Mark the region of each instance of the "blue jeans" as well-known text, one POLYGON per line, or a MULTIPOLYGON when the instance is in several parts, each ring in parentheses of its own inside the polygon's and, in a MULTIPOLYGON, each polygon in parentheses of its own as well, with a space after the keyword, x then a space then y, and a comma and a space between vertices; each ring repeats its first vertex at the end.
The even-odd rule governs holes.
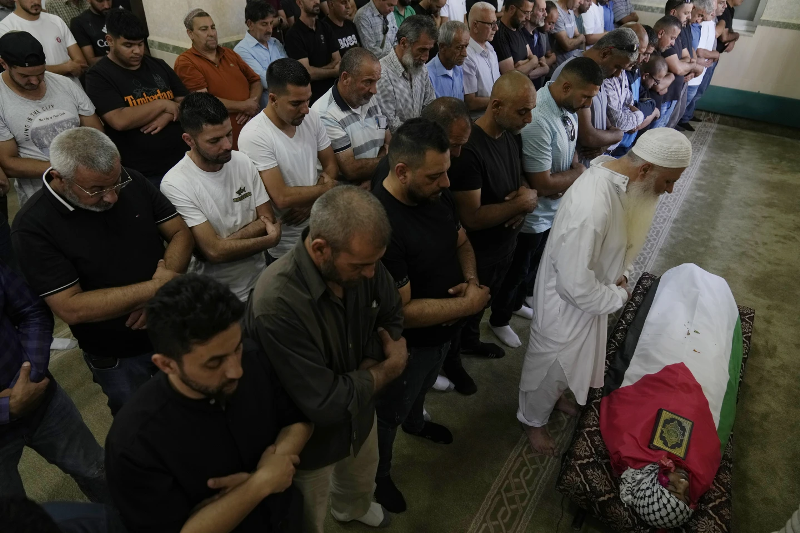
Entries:
POLYGON ((703 79, 699 86, 697 88, 696 93, 687 105, 687 108, 683 118, 682 122, 686 122, 693 117, 697 104, 709 86, 714 72, 718 62, 714 62, 714 64, 706 69, 703 79))
POLYGON ((116 511, 102 504, 77 502, 48 502, 42 504, 43 509, 53 518, 62 533, 125 533, 125 529, 116 511))
POLYGON ((671 115, 674 110, 676 106, 678 101, 674 100, 669 102, 663 102, 660 109, 660 117, 651 125, 651 129, 655 128, 666 127, 671 115))
POLYGON ((57 466, 74 479, 83 493, 93 502, 111 504, 111 500, 105 480, 104 451, 83 421, 75 405, 63 389, 58 384, 39 424, 17 438, 5 443, 0 449, 0 495, 25 495, 25 490, 17 468, 25 446, 28 446, 49 462, 57 466))
POLYGON ((693 86, 688 86, 687 93, 687 102, 686 109, 679 123, 684 123, 688 122, 693 116, 697 98, 697 93, 699 92, 700 84, 693 86))
POLYGON ((84 352, 83 356, 86 363, 93 375, 93 381, 99 385, 108 399, 107 403, 113 417, 140 386, 147 382, 158 370, 151 360, 152 352, 131 357, 121 358, 94 356, 84 352))
POLYGON ((402 374, 387 386, 376 405, 378 424, 378 439, 379 461, 376 477, 385 477, 390 475, 393 444, 398 426, 402 425, 407 431, 414 433, 421 431, 424 425, 423 409, 426 393, 432 387, 436 380, 443 361, 450 348, 450 341, 435 347, 410 348, 406 367, 402 374))

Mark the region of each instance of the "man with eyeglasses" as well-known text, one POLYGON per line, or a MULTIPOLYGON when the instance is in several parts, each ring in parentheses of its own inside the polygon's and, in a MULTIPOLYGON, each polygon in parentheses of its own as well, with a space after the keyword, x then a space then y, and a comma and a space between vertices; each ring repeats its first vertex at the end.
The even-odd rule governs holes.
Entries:
POLYGON ((516 70, 531 78, 539 77, 549 71, 548 67, 533 54, 521 30, 523 22, 530 19, 534 4, 529 0, 509 0, 505 5, 497 31, 492 41, 498 58, 500 74, 503 74, 512 70, 516 70))
POLYGON ((94 128, 78 127, 60 133, 50 144, 50 167, 43 174, 44 187, 31 197, 15 218, 12 228, 12 240, 22 271, 33 291, 44 299, 54 313, 69 325, 83 352, 83 356, 96 382, 107 396, 111 414, 115 415, 132 394, 157 371, 151 360, 153 348, 145 329, 148 320, 143 307, 161 286, 186 270, 194 245, 192 234, 173 206, 140 172, 121 166, 119 151, 106 135, 94 128))
POLYGON ((379 60, 391 53, 394 47, 398 27, 393 12, 397 0, 371 0, 358 10, 353 21, 357 28, 363 46, 373 53, 379 60))
POLYGON ((0 64, 5 70, 0 78, 0 165, 7 176, 13 178, 20 206, 24 205, 32 195, 42 188, 41 176, 49 166, 49 144, 60 131, 80 126, 94 127, 102 131, 103 126, 96 114, 94 106, 82 89, 63 77, 46 71, 44 50, 40 42, 27 32, 11 32, 0 38, 0 64))
POLYGON ((500 76, 498 57, 491 43, 498 27, 495 7, 486 2, 478 2, 471 7, 469 14, 470 41, 467 51, 467 57, 463 63, 464 100, 471 112, 471 118, 475 120, 483 115, 490 100, 491 91, 494 84, 500 76))
POLYGON ((585 170, 585 166, 578 162, 576 147, 578 126, 577 110, 589 107, 594 96, 599 92, 603 79, 602 70, 595 62, 587 58, 577 58, 565 64, 558 77, 537 91, 537 106, 532 112, 532 121, 522 131, 522 166, 529 186, 537 191, 539 199, 536 209, 525 217, 511 264, 499 291, 494 295, 490 327, 497 337, 505 344, 513 348, 520 347, 521 341, 509 324, 512 314, 532 317, 532 301, 525 296, 532 294, 538 266, 562 195, 585 170))

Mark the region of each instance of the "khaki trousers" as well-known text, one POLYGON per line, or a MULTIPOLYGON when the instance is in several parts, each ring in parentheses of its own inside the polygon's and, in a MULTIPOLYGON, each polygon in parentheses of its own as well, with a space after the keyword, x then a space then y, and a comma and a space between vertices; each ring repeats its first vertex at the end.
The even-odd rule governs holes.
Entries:
POLYGON ((325 513, 330 499, 332 515, 339 521, 350 521, 364 516, 368 511, 372 502, 375 488, 375 477, 378 465, 377 422, 374 420, 372 429, 357 456, 351 455, 331 465, 315 470, 298 470, 294 477, 294 485, 302 492, 304 499, 304 533, 323 533, 324 529, 325 513))

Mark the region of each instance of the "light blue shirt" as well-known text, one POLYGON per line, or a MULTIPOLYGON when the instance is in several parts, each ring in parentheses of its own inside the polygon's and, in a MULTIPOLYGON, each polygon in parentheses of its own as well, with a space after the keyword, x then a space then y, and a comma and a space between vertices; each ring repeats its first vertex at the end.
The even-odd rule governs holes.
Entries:
POLYGON ((270 37, 267 48, 259 42, 251 35, 245 32, 245 37, 235 46, 234 51, 239 54, 244 61, 260 76, 262 85, 264 89, 260 102, 261 107, 264 108, 268 102, 269 95, 266 74, 267 69, 270 64, 278 59, 288 57, 283 46, 277 39, 270 37))
POLYGON ((446 70, 442 64, 438 54, 427 63, 428 74, 434 89, 435 94, 437 98, 445 96, 456 98, 463 101, 464 99, 464 88, 462 67, 457 65, 451 70, 446 70))
MULTIPOLYGON (((548 170, 553 174, 569 170, 575 153, 578 125, 577 113, 571 113, 557 105, 549 91, 550 82, 537 91, 537 106, 532 112, 532 120, 521 132, 523 155, 523 170, 528 173, 542 172, 548 170), (571 121, 574 134, 571 141, 565 121, 571 121)), ((521 232, 526 233, 541 233, 551 228, 557 210, 561 200, 540 197, 536 209, 525 218, 521 232)))

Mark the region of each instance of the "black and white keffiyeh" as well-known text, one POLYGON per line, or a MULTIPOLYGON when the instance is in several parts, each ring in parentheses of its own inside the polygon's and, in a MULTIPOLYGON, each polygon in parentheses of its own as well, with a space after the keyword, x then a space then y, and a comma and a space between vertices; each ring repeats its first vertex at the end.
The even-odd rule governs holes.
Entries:
POLYGON ((620 489, 620 496, 625 505, 630 505, 639 516, 649 525, 660 528, 672 528, 681 526, 692 516, 693 511, 688 505, 671 494, 668 489, 659 483, 659 464, 653 463, 641 469, 628 468, 621 476, 620 489))

